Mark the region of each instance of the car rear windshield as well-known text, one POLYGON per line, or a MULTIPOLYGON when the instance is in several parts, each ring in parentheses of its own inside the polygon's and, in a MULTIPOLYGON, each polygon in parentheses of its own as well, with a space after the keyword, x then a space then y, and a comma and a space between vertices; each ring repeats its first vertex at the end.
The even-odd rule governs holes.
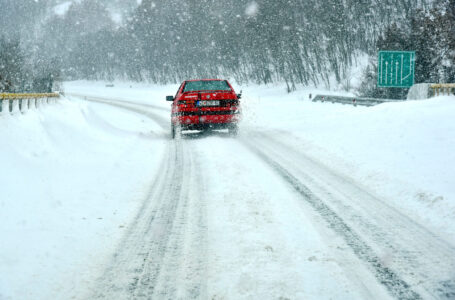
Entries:
POLYGON ((231 89, 227 82, 228 81, 206 81, 208 80, 202 81, 190 81, 186 82, 184 89, 184 92, 197 91, 204 91, 208 90, 217 91, 231 91, 231 89))

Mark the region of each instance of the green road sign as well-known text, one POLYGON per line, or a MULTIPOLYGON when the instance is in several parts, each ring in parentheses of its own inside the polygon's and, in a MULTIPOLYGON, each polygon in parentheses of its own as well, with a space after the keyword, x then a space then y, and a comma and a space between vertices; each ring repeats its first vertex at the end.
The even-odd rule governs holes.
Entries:
POLYGON ((378 87, 398 87, 405 88, 410 87, 414 84, 415 62, 415 51, 379 51, 378 62, 378 79, 377 83, 378 87))

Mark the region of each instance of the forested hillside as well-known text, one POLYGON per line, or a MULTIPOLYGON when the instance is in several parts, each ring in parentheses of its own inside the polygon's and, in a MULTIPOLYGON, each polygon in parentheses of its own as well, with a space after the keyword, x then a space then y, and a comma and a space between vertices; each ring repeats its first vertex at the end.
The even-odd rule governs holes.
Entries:
POLYGON ((9 34, 3 33, 5 39, 12 43, 19 39, 30 65, 37 65, 53 76, 61 76, 65 79, 123 79, 161 83, 177 82, 185 78, 208 77, 228 77, 240 83, 252 82, 257 83, 286 82, 290 91, 300 84, 324 85, 328 87, 335 82, 348 89, 349 71, 359 55, 366 53, 374 57, 381 42, 389 32, 391 24, 398 24, 398 35, 402 29, 404 38, 413 38, 408 32, 408 24, 415 16, 433 9, 445 12, 454 0, 367 0, 363 1, 353 0, 280 0, 231 0, 219 1, 215 0, 129 1, 101 1, 85 0, 72 3, 68 1, 29 1, 34 3, 25 15, 20 12, 23 7, 13 0, 0 0, 0 8, 20 13, 25 19, 14 20, 15 25, 1 15, 0 25, 7 25, 9 34), (56 6, 67 6, 56 10, 56 6))

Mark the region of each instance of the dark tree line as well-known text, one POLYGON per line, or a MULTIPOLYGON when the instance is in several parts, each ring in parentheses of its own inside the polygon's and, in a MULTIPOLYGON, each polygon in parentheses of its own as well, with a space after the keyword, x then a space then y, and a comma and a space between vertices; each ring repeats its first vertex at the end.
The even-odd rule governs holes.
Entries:
MULTIPOLYGON (((298 85, 327 85, 334 82, 343 83, 359 52, 375 54, 382 37, 381 33, 394 22, 400 28, 412 28, 408 20, 442 1, 434 0, 277 0, 173 0, 161 1, 143 0, 126 14, 122 23, 113 22, 110 3, 122 3, 124 8, 127 1, 85 0, 73 2, 64 15, 51 14, 49 3, 56 4, 58 0, 43 1, 23 0, 30 4, 36 19, 34 25, 23 30, 21 46, 30 73, 38 72, 40 68, 54 77, 61 75, 65 80, 78 79, 122 79, 160 83, 176 82, 189 78, 212 77, 227 77, 241 83, 253 82, 257 83, 286 82, 290 91, 298 85)), ((12 0, 0 0, 0 6, 25 8, 12 0)), ((3 25, 8 22, 0 20, 3 25)))
POLYGON ((232 78, 241 83, 247 82, 264 83, 285 81, 291 91, 298 84, 329 85, 333 78, 340 83, 353 63, 357 51, 371 52, 381 31, 393 20, 399 22, 408 18, 419 9, 427 6, 426 1, 390 0, 323 0, 258 0, 254 1, 236 0, 179 0, 161 1, 143 0, 122 26, 116 26, 110 21, 106 6, 100 2, 86 1, 74 4, 64 17, 56 16, 46 23, 39 52, 51 54, 53 58, 61 63, 64 76, 70 79, 106 79, 121 78, 138 81, 147 80, 158 83, 176 82, 186 78, 209 77, 225 77, 232 78))
POLYGON ((367 51, 373 47, 381 29, 385 27, 390 17, 394 20, 406 19, 418 8, 425 4, 418 1, 353 1, 331 0, 326 1, 312 0, 286 0, 282 1, 270 0, 246 1, 233 0, 219 1, 212 0, 200 1, 192 0, 158 3, 149 0, 142 2, 128 27, 128 32, 135 36, 139 52, 139 64, 145 76, 157 82, 179 81, 183 78, 229 76, 240 82, 268 83, 278 81, 285 81, 291 90, 298 84, 329 85, 331 76, 340 82, 352 64, 352 60, 357 50, 367 51))
MULTIPOLYGON (((410 19, 400 23, 394 23, 389 26, 383 35, 379 37, 376 46, 378 50, 403 50, 416 51, 415 74, 415 83, 440 83, 455 82, 455 0, 447 0, 441 2, 435 8, 428 10, 418 10, 410 19)), ((365 72, 365 76, 361 91, 362 95, 373 97, 402 99, 406 97, 407 89, 391 88, 376 88, 377 68, 377 58, 374 56, 365 72)))

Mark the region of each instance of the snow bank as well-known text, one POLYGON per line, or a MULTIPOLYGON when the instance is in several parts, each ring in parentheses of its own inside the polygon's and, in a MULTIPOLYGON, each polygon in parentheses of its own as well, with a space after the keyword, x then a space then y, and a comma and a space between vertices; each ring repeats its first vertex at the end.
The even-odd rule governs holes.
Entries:
POLYGON ((242 131, 266 130, 284 138, 288 137, 291 143, 331 167, 370 187, 392 205, 413 216, 439 232, 445 232, 451 240, 455 241, 455 152, 455 97, 451 96, 433 98, 428 100, 381 104, 373 107, 357 107, 326 103, 315 103, 308 101, 308 93, 316 94, 316 90, 300 90, 291 94, 284 94, 284 87, 271 86, 266 88, 248 87, 244 89, 244 121, 242 125, 242 131))
POLYGON ((411 87, 408 92, 407 99, 410 100, 418 100, 427 99, 431 97, 432 95, 432 91, 431 93, 430 87, 432 83, 419 83, 421 84, 416 84, 411 87))
POLYGON ((2 184, 0 198, 0 235, 2 239, 0 250, 0 299, 66 299, 78 291, 75 287, 83 287, 103 270, 103 265, 113 252, 116 242, 122 235, 125 227, 149 190, 149 179, 154 177, 156 162, 162 155, 165 133, 155 124, 145 117, 111 108, 100 104, 76 103, 61 99, 59 103, 14 116, 0 115, 0 180, 2 184))

